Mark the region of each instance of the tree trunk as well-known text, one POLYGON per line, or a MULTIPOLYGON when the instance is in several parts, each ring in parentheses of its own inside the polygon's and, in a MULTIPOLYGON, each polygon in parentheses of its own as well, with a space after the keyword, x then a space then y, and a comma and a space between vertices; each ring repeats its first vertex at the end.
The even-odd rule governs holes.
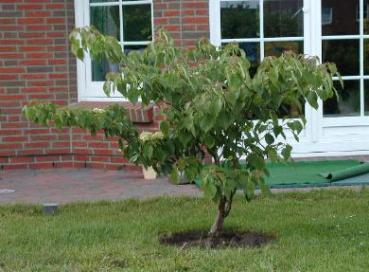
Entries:
POLYGON ((216 218, 210 230, 209 235, 209 236, 214 237, 218 236, 222 231, 223 230, 224 220, 226 216, 226 204, 227 202, 225 198, 223 197, 222 197, 219 202, 218 205, 218 209, 217 213, 216 218))
POLYGON ((218 204, 218 209, 215 221, 212 226, 210 230, 209 235, 211 237, 215 237, 221 234, 223 230, 224 222, 225 219, 229 214, 231 210, 232 206, 233 198, 236 192, 236 190, 234 190, 228 200, 224 197, 221 197, 218 204))

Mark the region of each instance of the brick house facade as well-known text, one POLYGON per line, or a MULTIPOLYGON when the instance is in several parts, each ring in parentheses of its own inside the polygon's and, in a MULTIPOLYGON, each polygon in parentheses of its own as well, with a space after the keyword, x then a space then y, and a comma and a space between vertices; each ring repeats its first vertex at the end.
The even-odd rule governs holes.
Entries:
MULTIPOLYGON (((68 40, 68 35, 75 26, 75 3, 82 0, 0 0, 0 164, 0 169, 86 167, 113 169, 128 168, 132 167, 121 155, 114 141, 104 139, 104 135, 91 136, 81 129, 65 129, 59 130, 52 128, 39 127, 25 120, 21 113, 22 107, 31 100, 51 101, 63 105, 69 105, 78 102, 76 59, 71 55, 68 40)), ((182 0, 153 0, 153 24, 155 29, 164 28, 174 37, 177 44, 181 46, 188 46, 193 45, 195 40, 201 37, 209 37, 208 1, 182 0)), ((137 120, 137 125, 146 130, 152 130, 157 128, 160 117, 154 107, 152 120, 148 123, 137 120)), ((84 102, 89 106, 105 104, 100 102, 84 102)), ((138 112, 137 108, 128 105, 131 114, 138 112)))
MULTIPOLYGON (((114 35, 119 38, 124 50, 140 50, 151 40, 152 32, 160 28, 166 29, 180 47, 192 46, 197 39, 205 37, 217 46, 235 41, 244 49, 254 68, 267 56, 277 56, 287 50, 317 56, 324 62, 329 61, 337 63, 346 87, 337 89, 343 99, 339 101, 332 99, 321 105, 317 111, 306 105, 305 110, 307 125, 298 144, 291 139, 295 158, 300 157, 369 155, 369 61, 369 0, 356 1, 326 0, 240 0, 236 1, 222 0, 21 0, 0 0, 0 169, 82 167, 113 169, 133 167, 122 157, 114 141, 104 139, 102 135, 94 137, 82 130, 76 129, 59 130, 37 126, 26 121, 21 113, 22 107, 31 100, 51 101, 63 105, 77 104, 87 107, 103 106, 112 102, 102 98, 101 81, 94 79, 94 72, 101 76, 102 67, 96 70, 91 61, 82 63, 71 55, 67 37, 74 27, 88 25, 93 18, 109 31, 115 31, 114 35), (137 40, 136 22, 149 16, 149 29, 151 37, 143 40, 137 40), (130 17, 132 28, 126 33, 123 26, 129 8, 134 15, 130 17), (131 8, 138 5, 146 5, 144 10, 131 8), (135 36, 133 40, 126 40, 126 35, 135 36), (105 23, 104 16, 110 17, 105 23)), ((131 117, 143 130, 154 130, 158 128, 160 117, 155 107, 145 109, 127 104, 131 117)))

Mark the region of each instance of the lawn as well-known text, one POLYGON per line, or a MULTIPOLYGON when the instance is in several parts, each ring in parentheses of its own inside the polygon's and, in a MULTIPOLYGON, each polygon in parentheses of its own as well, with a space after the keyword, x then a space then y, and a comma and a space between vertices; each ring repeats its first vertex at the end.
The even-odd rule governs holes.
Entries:
POLYGON ((40 206, 0 206, 0 271, 210 271, 368 271, 369 263, 369 190, 352 191, 343 189, 338 191, 328 190, 305 193, 291 193, 275 195, 269 198, 260 198, 248 204, 240 198, 236 198, 232 212, 226 223, 226 227, 239 230, 255 230, 273 234, 278 237, 274 242, 261 248, 209 250, 195 248, 183 249, 160 245, 158 241, 158 234, 195 229, 208 229, 215 213, 214 205, 205 199, 175 198, 162 198, 143 202, 135 201, 86 203, 71 204, 62 207, 59 214, 53 217, 42 215, 40 206))

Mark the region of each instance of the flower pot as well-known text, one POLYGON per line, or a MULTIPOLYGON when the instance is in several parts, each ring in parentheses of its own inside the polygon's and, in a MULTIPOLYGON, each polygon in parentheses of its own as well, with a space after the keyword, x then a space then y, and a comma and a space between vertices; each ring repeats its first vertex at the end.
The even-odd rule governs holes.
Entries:
POLYGON ((142 165, 142 169, 145 181, 146 180, 150 180, 155 179, 157 178, 157 174, 155 170, 151 167, 146 168, 143 166, 142 165))

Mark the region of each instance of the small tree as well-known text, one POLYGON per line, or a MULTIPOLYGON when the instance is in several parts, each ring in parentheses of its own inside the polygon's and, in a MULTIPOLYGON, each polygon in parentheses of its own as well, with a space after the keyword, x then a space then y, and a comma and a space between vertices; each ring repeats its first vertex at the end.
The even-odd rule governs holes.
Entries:
POLYGON ((335 94, 331 77, 336 74, 336 67, 332 64, 320 64, 317 58, 286 53, 278 58, 273 57, 265 58, 252 78, 249 73, 250 64, 243 51, 233 44, 220 48, 213 46, 206 40, 199 41, 194 49, 176 48, 172 39, 163 32, 159 32, 154 42, 141 52, 122 53, 121 46, 115 38, 101 35, 96 29, 88 27, 74 30, 70 37, 73 53, 82 60, 87 51, 96 60, 105 59, 120 66, 120 73, 107 73, 104 91, 108 96, 117 91, 134 104, 140 100, 144 105, 154 102, 161 107, 165 120, 161 122, 160 132, 154 134, 140 133, 127 117, 126 111, 120 106, 115 105, 105 109, 72 109, 65 107, 60 108, 52 104, 33 104, 24 108, 25 115, 36 123, 44 125, 54 124, 58 127, 73 126, 88 129, 93 134, 102 129, 107 136, 118 136, 120 147, 125 157, 134 163, 154 167, 159 173, 170 174, 174 180, 178 178, 178 173, 183 172, 189 180, 199 179, 203 190, 218 204, 218 210, 214 223, 209 232, 210 236, 217 236, 223 229, 224 220, 230 213, 234 196, 237 190, 242 190, 247 200, 251 199, 256 186, 263 188, 263 175, 268 173, 266 167, 266 160, 274 161, 289 160, 292 147, 285 142, 288 133, 297 139, 305 124, 305 118, 293 119, 276 115, 281 105, 290 105, 301 110, 306 102, 317 109, 319 98, 325 100, 335 94), (212 163, 204 164, 204 159, 207 154, 212 157, 212 163))

